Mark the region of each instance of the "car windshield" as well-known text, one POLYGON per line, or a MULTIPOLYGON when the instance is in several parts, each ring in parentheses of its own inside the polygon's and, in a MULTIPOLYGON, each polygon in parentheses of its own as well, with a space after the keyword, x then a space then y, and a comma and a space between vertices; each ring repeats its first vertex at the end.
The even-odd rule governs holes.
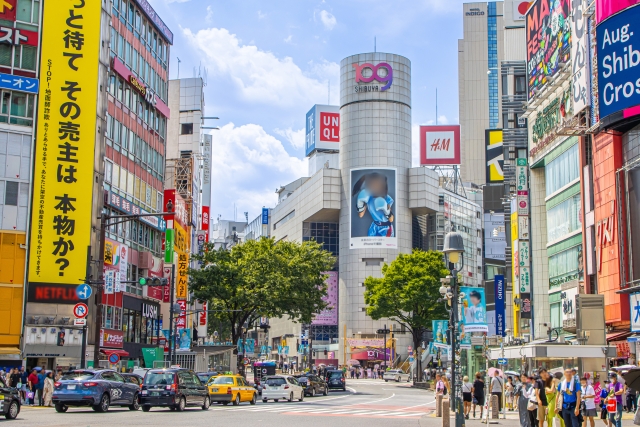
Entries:
POLYGON ((91 372, 71 372, 66 374, 61 377, 61 380, 66 381, 83 381, 88 380, 94 378, 95 373, 91 372))
POLYGON ((308 380, 308 378, 306 377, 296 377, 297 380, 302 383, 306 383, 308 380))
POLYGON ((206 383, 211 376, 212 375, 207 374, 197 374, 198 378, 202 381, 206 383))
POLYGON ((144 380, 144 385, 168 385, 174 383, 174 372, 148 372, 144 380))
POLYGON ((286 383, 285 379, 283 378, 268 378, 266 381, 266 385, 271 386, 278 386, 285 385, 286 383))
POLYGON ((213 384, 234 384, 234 382, 233 378, 229 377, 217 377, 213 382, 213 384))
POLYGON ((330 378, 341 378, 343 374, 341 373, 343 372, 335 371, 334 372, 330 372, 329 375, 330 378))

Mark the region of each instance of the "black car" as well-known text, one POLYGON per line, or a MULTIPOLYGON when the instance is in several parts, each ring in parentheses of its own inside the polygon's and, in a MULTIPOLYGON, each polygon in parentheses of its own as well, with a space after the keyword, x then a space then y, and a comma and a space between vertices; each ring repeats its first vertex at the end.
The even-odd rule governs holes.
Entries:
POLYGON ((344 374, 342 370, 327 370, 325 373, 325 380, 327 385, 329 389, 341 389, 342 391, 346 391, 346 379, 344 374))
POLYGON ((189 406, 196 406, 200 407, 204 410, 208 410, 210 405, 210 399, 207 387, 201 381, 193 371, 185 369, 174 368, 170 369, 150 369, 145 376, 140 395, 140 401, 143 411, 147 412, 153 407, 167 407, 173 411, 182 411, 189 406))
POLYGON ((326 396, 328 393, 328 387, 326 382, 321 378, 315 375, 311 374, 304 374, 306 375, 295 376, 301 387, 303 387, 305 391, 305 395, 313 397, 317 394, 322 394, 326 396))
POLYGON ((200 372, 196 373, 196 374, 203 384, 207 385, 211 377, 218 376, 219 374, 218 372, 214 371, 210 371, 208 372, 200 372))
POLYGON ((3 397, 3 399, 0 399, 0 415, 4 415, 8 419, 15 419, 18 415, 20 411, 21 406, 20 402, 20 398, 18 389, 11 387, 7 386, 4 378, 0 377, 0 393, 3 397))

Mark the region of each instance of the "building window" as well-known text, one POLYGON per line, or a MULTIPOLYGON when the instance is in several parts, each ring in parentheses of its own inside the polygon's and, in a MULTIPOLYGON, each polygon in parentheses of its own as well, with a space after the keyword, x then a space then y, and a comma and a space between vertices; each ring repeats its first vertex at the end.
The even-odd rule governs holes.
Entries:
POLYGON ((569 234, 581 229, 580 215, 581 205, 581 198, 579 193, 547 211, 548 242, 556 241, 569 234))
POLYGON ((515 95, 526 95, 526 76, 524 75, 517 75, 514 77, 515 81, 515 95))
POLYGON ((549 266, 549 274, 550 288, 552 289, 560 286, 564 283, 569 281, 578 279, 582 261, 582 247, 579 245, 558 253, 548 258, 549 266))
POLYGON ((322 245, 322 249, 329 251, 337 258, 339 254, 339 236, 338 238, 339 225, 335 223, 325 223, 305 222, 303 225, 303 241, 315 240, 318 243, 322 245))
POLYGON ((284 217, 275 223, 274 224, 274 230, 278 227, 282 226, 285 223, 294 217, 295 217, 295 210, 292 211, 284 217))
POLYGON ((562 327, 561 304, 559 301, 558 303, 556 303, 550 304, 551 324, 551 328, 553 329, 562 327))
POLYGON ((12 181, 6 181, 6 185, 5 196, 4 204, 10 206, 18 206, 19 183, 12 181))
POLYGON ((193 123, 182 123, 181 126, 181 135, 193 134, 193 123))
POLYGON ((565 186, 579 178, 579 163, 578 144, 575 144, 555 159, 548 163, 545 167, 546 191, 546 195, 549 196, 565 186))

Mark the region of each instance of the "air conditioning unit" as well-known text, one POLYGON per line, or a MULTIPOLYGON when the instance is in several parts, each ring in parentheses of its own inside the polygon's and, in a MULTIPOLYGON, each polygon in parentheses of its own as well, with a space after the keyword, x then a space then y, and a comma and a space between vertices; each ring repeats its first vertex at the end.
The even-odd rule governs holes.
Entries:
POLYGON ((524 341, 528 343, 531 342, 531 335, 529 334, 523 334, 523 337, 524 341))

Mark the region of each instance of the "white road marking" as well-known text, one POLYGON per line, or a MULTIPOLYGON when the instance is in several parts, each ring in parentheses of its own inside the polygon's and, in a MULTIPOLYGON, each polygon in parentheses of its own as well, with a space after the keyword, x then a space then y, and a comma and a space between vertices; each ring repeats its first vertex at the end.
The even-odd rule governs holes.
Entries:
POLYGON ((404 410, 419 407, 435 403, 437 401, 433 400, 435 401, 425 403, 423 404, 413 406, 402 408, 400 409, 404 410))

